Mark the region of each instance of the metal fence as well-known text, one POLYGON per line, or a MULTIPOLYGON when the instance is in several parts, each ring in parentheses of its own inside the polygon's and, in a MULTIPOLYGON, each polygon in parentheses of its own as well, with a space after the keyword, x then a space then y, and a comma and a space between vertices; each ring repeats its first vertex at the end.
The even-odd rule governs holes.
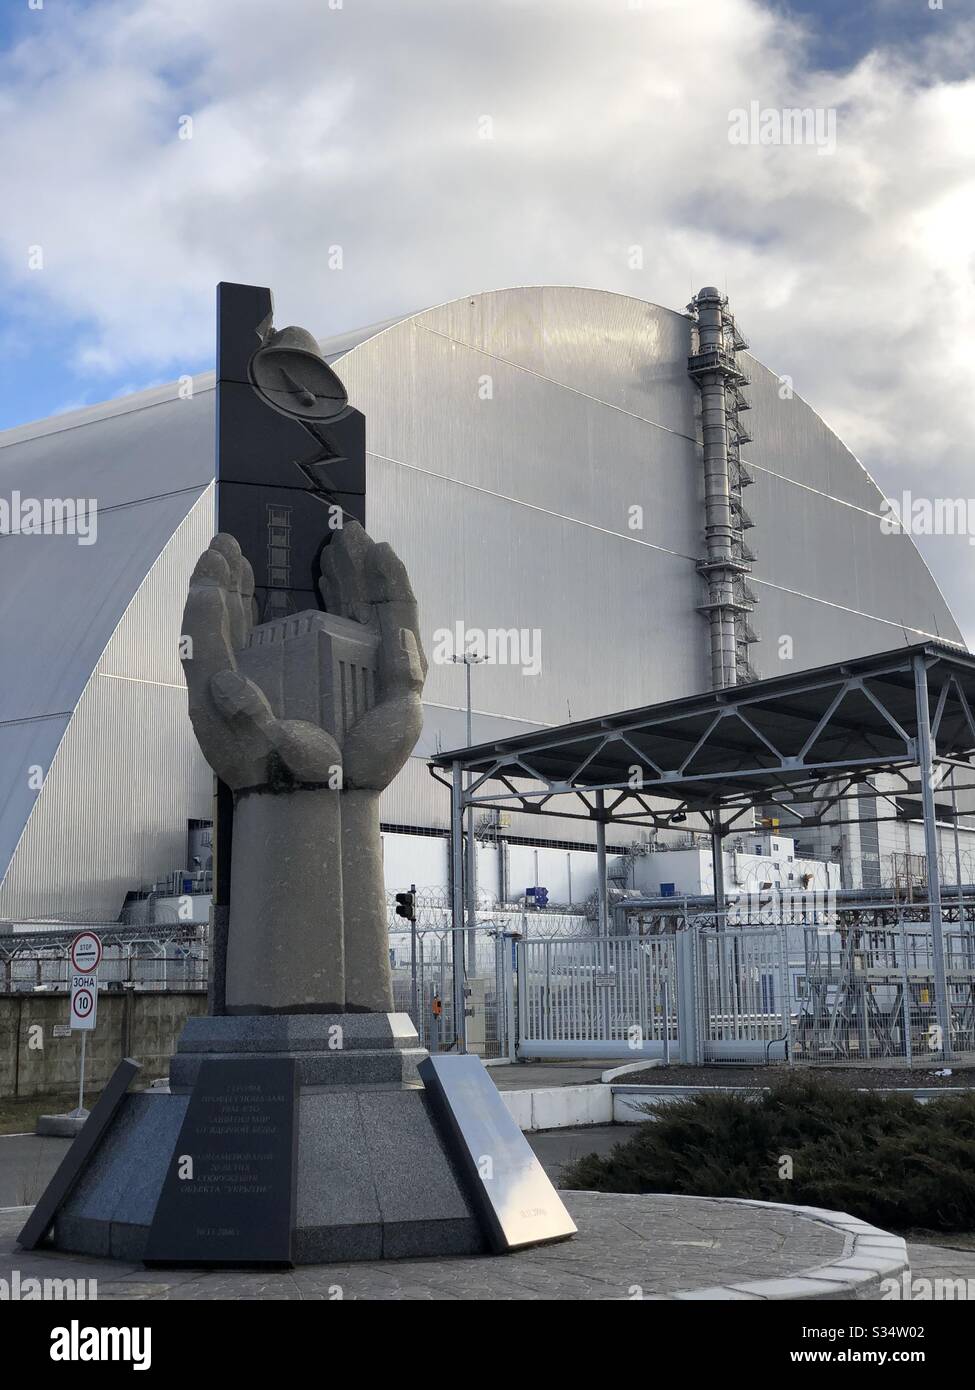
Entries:
POLYGON ((618 1057, 667 1056, 677 1037, 678 992, 674 937, 590 937, 530 939, 518 944, 518 978, 519 1056, 558 1057, 577 1055, 618 1057))
MULTIPOLYGON (((684 917, 679 929, 651 935, 600 936, 557 914, 484 910, 475 930, 463 929, 468 1049, 488 1059, 582 1057, 630 1060, 651 1057, 694 1064, 788 1061, 808 1065, 877 1064, 932 1067, 948 1056, 975 1057, 975 920, 961 909, 943 925, 950 1039, 942 1038, 936 1006, 933 937, 922 903, 878 907, 866 923, 839 915, 828 925, 716 927, 684 917)), ((394 1007, 412 1017, 422 1045, 434 1053, 456 1046, 453 983, 453 935, 448 909, 428 904, 413 931, 399 919, 389 938, 394 1007)), ((208 970, 207 929, 196 924, 159 937, 130 930, 106 934, 99 984, 108 989, 206 991, 208 970)), ((66 938, 32 943, 15 937, 0 942, 0 992, 68 991, 71 971, 66 938)))
MULTIPOLYGON (((98 973, 100 987, 110 989, 133 989, 139 991, 206 991, 208 980, 208 946, 202 928, 198 941, 181 941, 146 939, 116 944, 105 943, 98 973)), ((14 938, 0 947, 0 993, 69 992, 72 972, 69 953, 70 938, 62 945, 34 946, 20 943, 14 938)))
POLYGON ((927 1067, 940 1065, 948 1055, 959 1059, 975 1055, 975 934, 970 923, 944 931, 951 1036, 945 1041, 937 1021, 932 933, 927 922, 894 920, 880 929, 788 925, 717 930, 691 923, 676 932, 656 936, 527 941, 518 947, 518 1055, 525 1057, 613 1057, 622 1061, 651 1056, 698 1065, 784 1061, 815 1065, 864 1064, 927 1067))
MULTIPOLYGON (((929 924, 904 921, 873 927, 844 927, 834 932, 806 931, 804 997, 796 1014, 792 1046, 793 1060, 820 1063, 890 1061, 923 1066, 942 1057, 944 1049, 936 1007, 933 939, 929 924)), ((963 1055, 975 1051, 975 935, 968 923, 964 927, 944 929, 946 980, 952 1054, 963 1055)))
MULTIPOLYGON (((415 934, 404 930, 390 932, 390 955, 394 1008, 411 1016, 422 1046, 433 1052, 454 1048, 456 1036, 453 1011, 453 934, 448 926, 418 928, 415 934)), ((486 1058, 512 1056, 516 1039, 513 935, 505 926, 483 923, 472 931, 464 930, 465 978, 468 1050, 486 1058)))
MULTIPOLYGON (((578 935, 587 923, 584 914, 556 910, 528 911, 499 904, 492 894, 478 893, 477 927, 463 926, 468 1050, 485 1058, 514 1057, 517 1038, 516 942, 521 939, 547 939, 578 935)), ((440 887, 415 889, 415 933, 397 914, 394 894, 386 895, 394 1008, 410 1015, 422 1045, 432 1052, 454 1048, 456 1037, 453 994, 453 923, 450 893, 440 887)))

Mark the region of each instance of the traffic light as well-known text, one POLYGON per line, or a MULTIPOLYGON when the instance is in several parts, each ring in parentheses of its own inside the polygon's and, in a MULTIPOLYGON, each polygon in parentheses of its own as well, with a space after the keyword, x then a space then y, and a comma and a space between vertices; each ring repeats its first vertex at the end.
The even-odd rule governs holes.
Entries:
POLYGON ((411 891, 398 893, 395 895, 396 903, 396 915, 404 918, 414 923, 416 919, 415 912, 415 891, 411 889, 411 891))

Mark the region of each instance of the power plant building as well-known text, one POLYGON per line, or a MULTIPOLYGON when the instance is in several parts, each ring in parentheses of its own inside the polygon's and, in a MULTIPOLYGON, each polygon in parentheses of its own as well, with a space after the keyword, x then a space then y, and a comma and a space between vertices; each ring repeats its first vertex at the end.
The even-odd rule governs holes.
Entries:
MULTIPOLYGON (((428 772, 427 755, 467 743, 464 646, 490 657, 471 669, 474 743, 933 639, 964 645, 957 624, 909 535, 885 533, 882 492, 844 444, 782 378, 752 356, 723 296, 708 288, 683 312, 600 290, 542 286, 481 293, 323 342, 322 349, 367 421, 368 532, 391 543, 408 568, 417 594, 429 667, 422 741, 382 801, 387 887, 446 885, 449 796, 428 772)), ((114 922, 132 896, 188 868, 212 814, 212 778, 191 732, 178 651, 188 576, 214 529, 214 381, 212 373, 16 428, 0 435, 0 490, 11 521, 0 541, 0 770, 0 920, 114 922), (62 524, 70 509, 50 508, 42 528, 17 524, 45 499, 94 501, 94 525, 85 536, 62 524)), ((512 814, 478 826, 480 887, 507 902, 541 880, 553 902, 583 902, 592 885, 593 840, 586 824, 512 814)), ((878 826, 827 826, 800 836, 795 853, 838 862, 848 889, 889 880, 897 857, 917 849, 910 825, 878 826)))

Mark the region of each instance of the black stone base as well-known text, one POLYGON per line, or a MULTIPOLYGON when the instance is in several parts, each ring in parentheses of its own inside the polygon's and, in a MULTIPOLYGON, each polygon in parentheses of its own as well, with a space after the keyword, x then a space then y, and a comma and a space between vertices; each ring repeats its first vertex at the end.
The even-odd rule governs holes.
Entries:
POLYGON ((53 1244, 57 1249, 98 1257, 141 1260, 186 1113, 192 1084, 189 1074, 206 1057, 294 1057, 299 1077, 295 1211, 292 1257, 295 1264, 479 1254, 486 1250, 484 1236, 422 1084, 374 1080, 378 1057, 400 1073, 425 1055, 405 1015, 339 1016, 345 1026, 342 1048, 329 1052, 322 1018, 304 1015, 287 1018, 206 1017, 189 1020, 173 1060, 173 1074, 185 1090, 132 1093, 125 1098, 104 1138, 53 1223, 53 1244), (303 1084, 302 1068, 333 1065, 334 1085, 303 1084))

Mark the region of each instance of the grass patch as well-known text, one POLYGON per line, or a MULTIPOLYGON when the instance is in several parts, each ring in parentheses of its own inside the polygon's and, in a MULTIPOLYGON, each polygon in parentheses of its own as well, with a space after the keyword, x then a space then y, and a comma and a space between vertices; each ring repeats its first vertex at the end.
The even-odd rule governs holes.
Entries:
MULTIPOLYGON (((42 1114, 56 1114, 68 1112, 77 1105, 77 1090, 70 1094, 49 1095, 37 1097, 0 1099, 0 1135, 33 1132, 35 1128, 37 1117, 42 1114)), ((86 1104, 89 1110, 94 1103, 94 1095, 86 1095, 86 1104)))
POLYGON ((752 1101, 740 1095, 704 1095, 669 1103, 651 1112, 656 1117, 605 1157, 587 1156, 564 1168, 560 1185, 569 1189, 624 1193, 664 1193, 788 1202, 843 1211, 885 1228, 943 1231, 975 1231, 975 1095, 942 1098, 920 1105, 910 1097, 858 1093, 812 1078, 794 1077, 752 1101))

